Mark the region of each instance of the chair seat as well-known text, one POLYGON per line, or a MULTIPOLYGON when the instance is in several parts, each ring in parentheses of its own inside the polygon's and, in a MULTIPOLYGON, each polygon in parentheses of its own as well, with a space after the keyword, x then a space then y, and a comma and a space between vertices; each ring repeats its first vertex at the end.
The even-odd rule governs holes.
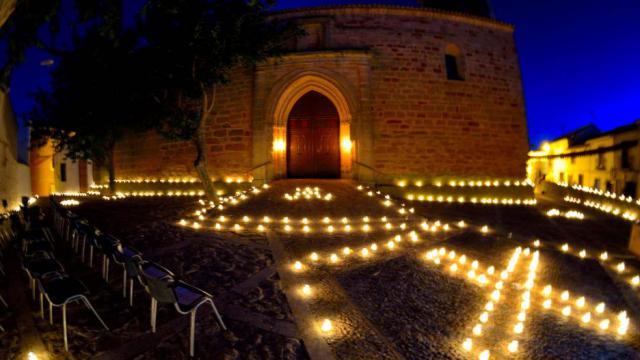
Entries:
POLYGON ((192 288, 191 288, 177 284, 174 289, 178 303, 178 305, 183 312, 187 312, 193 309, 205 296, 204 294, 192 288))
POLYGON ((167 277, 172 276, 172 274, 159 267, 157 267, 153 265, 145 265, 144 268, 144 272, 147 276, 152 277, 157 279, 161 279, 167 277))
POLYGON ((65 277, 53 280, 44 285, 43 288, 49 299, 53 304, 59 306, 65 303, 70 298, 75 296, 88 294, 88 290, 81 281, 69 277, 65 277))
POLYGON ((55 272, 59 272, 64 270, 58 261, 51 259, 41 259, 32 261, 25 265, 25 268, 28 270, 32 277, 39 278, 48 273, 55 272))
POLYGON ((122 246, 121 252, 120 254, 125 257, 128 258, 141 255, 140 254, 140 252, 131 248, 124 246, 122 246))

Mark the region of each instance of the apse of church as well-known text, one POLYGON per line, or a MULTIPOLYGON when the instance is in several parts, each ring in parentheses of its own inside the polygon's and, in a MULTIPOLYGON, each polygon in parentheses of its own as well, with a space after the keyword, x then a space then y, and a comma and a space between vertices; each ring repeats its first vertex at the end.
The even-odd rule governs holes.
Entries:
MULTIPOLYGON (((453 12, 420 8, 384 6, 335 6, 291 10, 275 13, 273 17, 293 19, 307 32, 282 57, 271 59, 252 70, 238 68, 231 77, 232 81, 217 91, 215 115, 205 124, 209 167, 221 179, 239 179, 259 182, 291 177, 349 178, 378 183, 389 183, 397 179, 524 179, 528 142, 520 73, 512 26, 489 18, 453 12)), ((153 133, 129 138, 117 146, 116 152, 117 172, 121 178, 146 178, 196 177, 192 164, 195 153, 191 143, 166 140, 153 133)))

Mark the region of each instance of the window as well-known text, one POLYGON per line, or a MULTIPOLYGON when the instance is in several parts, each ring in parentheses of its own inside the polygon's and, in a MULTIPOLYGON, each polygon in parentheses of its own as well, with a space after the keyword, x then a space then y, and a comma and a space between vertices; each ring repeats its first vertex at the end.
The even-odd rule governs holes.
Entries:
POLYGON ((446 74, 448 80, 464 80, 463 73, 463 68, 461 52, 457 46, 450 44, 445 48, 445 58, 444 58, 446 74))
POLYGON ((582 186, 583 184, 583 174, 579 174, 578 177, 578 185, 582 186))
POLYGON ((594 188, 598 190, 599 190, 601 185, 600 180, 601 179, 596 178, 594 181, 594 188))
POLYGON ((606 191, 609 192, 613 192, 613 185, 611 181, 607 181, 606 184, 606 191))
POLYGON ((598 153, 597 158, 597 164, 596 169, 601 170, 605 170, 606 168, 604 153, 598 153))
POLYGON ((66 182, 67 178, 66 167, 66 163, 61 163, 60 166, 60 181, 62 182, 66 182))
POLYGON ((564 182, 565 175, 564 172, 560 172, 559 175, 559 182, 564 182))

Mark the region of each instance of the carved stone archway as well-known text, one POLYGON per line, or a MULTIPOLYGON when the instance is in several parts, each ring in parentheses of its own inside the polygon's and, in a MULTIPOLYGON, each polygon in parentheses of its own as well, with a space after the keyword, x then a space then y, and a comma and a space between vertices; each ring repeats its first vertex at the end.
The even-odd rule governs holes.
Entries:
POLYGON ((328 98, 335 106, 340 119, 340 126, 339 133, 341 153, 340 169, 342 178, 351 178, 352 165, 355 160, 355 149, 356 141, 351 136, 351 126, 356 107, 351 97, 353 93, 346 82, 339 76, 328 71, 305 71, 284 76, 273 89, 269 98, 271 100, 266 113, 266 120, 268 124, 272 124, 271 139, 272 146, 266 147, 268 152, 267 159, 271 159, 271 178, 281 178, 286 177, 287 170, 286 157, 286 142, 287 120, 293 107, 300 98, 311 91, 317 92, 328 98))

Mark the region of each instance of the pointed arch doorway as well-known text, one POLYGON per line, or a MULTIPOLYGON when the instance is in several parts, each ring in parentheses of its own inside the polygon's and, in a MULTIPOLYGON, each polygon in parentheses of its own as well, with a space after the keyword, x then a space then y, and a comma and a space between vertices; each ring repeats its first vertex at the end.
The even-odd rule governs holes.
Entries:
POLYGON ((340 152, 340 120, 338 112, 335 106, 329 98, 315 91, 309 91, 297 100, 290 112, 287 121, 287 162, 287 178, 340 178, 341 173, 340 152))

